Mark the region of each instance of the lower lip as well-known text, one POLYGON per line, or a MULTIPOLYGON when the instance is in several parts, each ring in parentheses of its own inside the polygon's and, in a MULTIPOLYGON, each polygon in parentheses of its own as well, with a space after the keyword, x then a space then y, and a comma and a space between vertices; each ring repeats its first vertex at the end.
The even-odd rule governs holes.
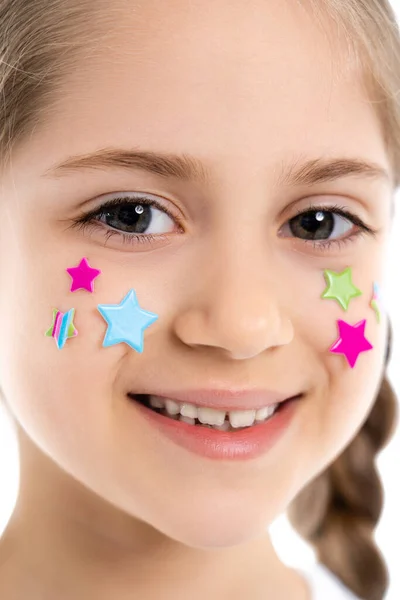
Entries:
POLYGON ((166 417, 133 400, 127 399, 149 423, 154 426, 164 435, 176 444, 195 454, 212 459, 223 460, 243 460, 256 458, 264 454, 275 445, 289 427, 294 415, 301 395, 283 403, 273 417, 263 423, 238 431, 224 432, 204 427, 189 424, 166 417))

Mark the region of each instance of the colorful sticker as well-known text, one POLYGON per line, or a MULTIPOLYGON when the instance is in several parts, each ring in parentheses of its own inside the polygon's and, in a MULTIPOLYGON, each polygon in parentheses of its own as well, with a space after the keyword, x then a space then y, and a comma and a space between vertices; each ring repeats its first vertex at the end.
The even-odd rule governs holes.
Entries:
POLYGON ((351 282, 352 275, 351 268, 348 267, 339 273, 326 269, 324 273, 328 286, 322 294, 322 298, 335 299, 344 310, 347 310, 351 299, 362 295, 362 292, 351 282))
POLYGON ((73 323, 75 309, 74 308, 65 313, 63 313, 57 309, 53 309, 53 323, 49 330, 46 331, 45 335, 54 338, 59 349, 62 349, 68 338, 75 337, 78 333, 73 323))
POLYGON ((371 307, 375 312, 378 324, 380 323, 381 319, 381 314, 383 310, 383 305, 381 291, 379 285, 375 282, 373 285, 373 294, 372 299, 370 305, 371 307))
POLYGON ((92 292, 94 291, 94 280, 101 272, 100 270, 90 267, 88 262, 86 258, 83 258, 77 267, 67 268, 66 270, 72 278, 72 282, 70 291, 73 292, 77 290, 82 289, 92 292))
POLYGON ((365 333, 366 320, 364 319, 356 324, 354 326, 342 320, 337 321, 339 332, 339 338, 330 349, 331 352, 341 354, 345 356, 351 368, 353 369, 360 354, 373 348, 372 344, 365 338, 364 331, 365 333))
POLYGON ((144 310, 139 307, 135 292, 132 288, 119 304, 103 305, 98 305, 98 309, 108 326, 102 346, 106 347, 124 342, 139 352, 143 352, 143 342, 144 330, 155 321, 159 318, 156 314, 144 310))

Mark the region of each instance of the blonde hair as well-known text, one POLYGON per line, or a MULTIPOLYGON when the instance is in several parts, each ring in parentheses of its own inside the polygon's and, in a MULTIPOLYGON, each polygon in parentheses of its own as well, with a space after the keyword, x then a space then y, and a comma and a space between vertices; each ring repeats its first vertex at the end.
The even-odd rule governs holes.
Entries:
MULTIPOLYGON (((371 411, 363 426, 345 450, 329 467, 302 490, 289 507, 288 516, 294 527, 315 548, 318 558, 356 594, 366 600, 382 600, 388 587, 388 574, 385 562, 373 539, 374 530, 380 517, 383 503, 382 485, 376 470, 375 461, 377 454, 392 436, 397 419, 396 399, 384 373, 381 387, 371 411)), ((87 0, 0 0, 0 166, 1 170, 5 169, 16 147, 32 134, 37 124, 45 124, 49 112, 57 110, 57 100, 67 77, 105 32, 101 22, 99 3, 87 0)), ((387 0, 307 0, 314 17, 330 16, 345 35, 345 39, 360 64, 371 102, 376 106, 394 177, 394 189, 400 184, 400 35, 393 9, 387 0)), ((389 335, 387 361, 390 353, 391 334, 389 335)), ((105 11, 112 9, 110 3, 104 3, 105 11)))

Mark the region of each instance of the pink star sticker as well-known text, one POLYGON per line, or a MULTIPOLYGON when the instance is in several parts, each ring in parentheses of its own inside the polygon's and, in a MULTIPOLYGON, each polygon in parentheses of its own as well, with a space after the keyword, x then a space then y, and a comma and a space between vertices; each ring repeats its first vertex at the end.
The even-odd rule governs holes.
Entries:
POLYGON ((71 292, 75 291, 79 289, 84 289, 90 292, 94 292, 94 285, 93 281, 101 272, 100 270, 96 269, 90 267, 86 258, 83 258, 77 267, 69 268, 65 270, 72 276, 71 292))
POLYGON ((339 338, 330 349, 331 352, 343 354, 345 355, 351 368, 353 368, 357 360, 360 353, 367 351, 373 348, 369 341, 365 337, 364 333, 366 324, 366 320, 365 319, 353 326, 342 320, 338 320, 337 322, 339 329, 339 338))

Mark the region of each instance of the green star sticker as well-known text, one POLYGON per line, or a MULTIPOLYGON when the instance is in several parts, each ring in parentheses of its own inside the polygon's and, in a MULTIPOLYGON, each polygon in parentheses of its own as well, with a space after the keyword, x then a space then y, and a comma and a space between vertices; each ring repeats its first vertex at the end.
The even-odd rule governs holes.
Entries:
POLYGON ((347 310, 351 299, 362 295, 362 292, 356 287, 354 285, 351 280, 352 275, 350 266, 339 273, 337 273, 328 269, 325 270, 324 273, 328 286, 322 295, 322 298, 334 299, 337 300, 344 310, 347 310))

